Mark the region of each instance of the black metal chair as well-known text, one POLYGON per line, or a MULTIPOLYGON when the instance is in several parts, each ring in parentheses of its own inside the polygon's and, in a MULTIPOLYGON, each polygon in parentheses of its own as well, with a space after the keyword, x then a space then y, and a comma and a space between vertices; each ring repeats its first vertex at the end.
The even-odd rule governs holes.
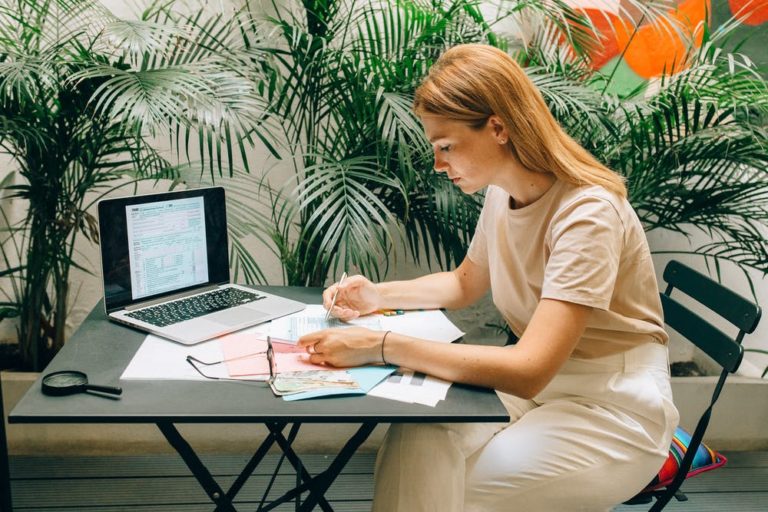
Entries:
POLYGON ((703 351, 723 368, 713 392, 710 405, 703 413, 691 437, 691 441, 674 480, 665 488, 637 495, 627 504, 648 503, 657 498, 649 512, 661 511, 674 495, 680 502, 687 499, 679 490, 689 471, 695 455, 709 423, 713 407, 719 396, 729 374, 735 372, 741 363, 744 350, 741 344, 744 335, 754 331, 761 317, 761 308, 757 305, 703 274, 696 271, 679 262, 672 260, 665 268, 663 277, 668 286, 661 297, 665 318, 665 323, 703 351), (729 322, 738 329, 738 334, 734 337, 728 335, 670 296, 673 289, 677 289, 729 322))

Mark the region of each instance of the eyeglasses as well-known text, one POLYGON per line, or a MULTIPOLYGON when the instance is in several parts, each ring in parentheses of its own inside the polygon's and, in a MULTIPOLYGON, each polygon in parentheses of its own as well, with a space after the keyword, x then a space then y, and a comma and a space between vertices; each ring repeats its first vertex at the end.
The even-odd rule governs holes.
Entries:
POLYGON ((207 367, 222 364, 227 362, 241 360, 251 358, 259 355, 266 354, 269 366, 269 379, 267 382, 271 384, 274 380, 276 375, 273 346, 269 335, 267 338, 267 350, 263 351, 255 352, 235 357, 223 359, 218 361, 209 362, 203 361, 191 355, 187 355, 186 360, 200 375, 208 379, 217 380, 221 380, 245 382, 251 381, 253 379, 228 377, 221 377, 206 374, 198 365, 207 367))

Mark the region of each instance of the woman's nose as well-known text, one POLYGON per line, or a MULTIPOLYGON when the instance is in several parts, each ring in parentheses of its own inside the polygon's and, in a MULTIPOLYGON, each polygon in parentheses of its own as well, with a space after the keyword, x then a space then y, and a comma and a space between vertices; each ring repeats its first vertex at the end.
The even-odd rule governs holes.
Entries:
POLYGON ((436 151, 434 158, 434 170, 437 172, 447 172, 447 164, 444 160, 440 158, 437 152, 436 151))

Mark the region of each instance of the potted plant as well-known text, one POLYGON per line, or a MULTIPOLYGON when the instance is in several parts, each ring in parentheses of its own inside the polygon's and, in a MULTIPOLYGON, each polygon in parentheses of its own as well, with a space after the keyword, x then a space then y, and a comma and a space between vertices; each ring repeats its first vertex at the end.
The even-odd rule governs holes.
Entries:
POLYGON ((76 264, 75 242, 80 235, 97 242, 96 221, 87 209, 104 193, 142 179, 175 178, 186 163, 173 163, 155 148, 156 137, 165 136, 178 157, 190 155, 190 139, 200 142, 197 156, 205 171, 221 173, 223 169, 231 170, 234 150, 243 148, 254 135, 259 135, 262 110, 251 81, 244 76, 241 63, 229 58, 226 37, 235 32, 236 19, 219 15, 205 17, 201 11, 188 17, 175 12, 173 2, 149 5, 138 20, 120 20, 96 0, 59 0, 48 2, 29 0, 5 0, 0 3, 0 146, 16 167, 16 179, 2 181, 2 196, 23 202, 27 216, 19 222, 6 222, 0 247, 5 267, 0 275, 11 286, 3 286, 4 299, 0 305, 0 318, 15 318, 18 322, 18 339, 25 368, 39 370, 64 342, 70 285, 70 269, 76 264))

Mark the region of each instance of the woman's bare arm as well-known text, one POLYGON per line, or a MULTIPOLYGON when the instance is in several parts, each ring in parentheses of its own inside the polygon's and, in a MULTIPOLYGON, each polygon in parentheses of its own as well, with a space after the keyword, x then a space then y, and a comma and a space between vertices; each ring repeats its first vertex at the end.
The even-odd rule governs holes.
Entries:
POLYGON ((543 299, 539 304, 526 330, 516 345, 508 347, 437 343, 394 333, 388 334, 382 351, 383 333, 360 328, 331 329, 307 335, 299 340, 301 346, 314 345, 311 361, 315 363, 325 363, 341 367, 381 362, 382 353, 387 363, 402 366, 453 382, 465 383, 494 389, 524 398, 533 398, 549 383, 570 355, 584 332, 591 311, 590 307, 557 300, 543 299))
POLYGON ((403 281, 384 282, 376 285, 381 295, 383 308, 409 309, 424 308, 422 309, 435 309, 439 308, 458 309, 471 305, 485 295, 490 287, 490 281, 487 269, 483 268, 472 262, 469 258, 465 258, 461 264, 454 271, 434 273, 411 280, 403 281))
POLYGON ((425 309, 448 308, 453 309, 467 306, 475 302, 485 294, 491 286, 487 269, 475 264, 466 257, 455 271, 436 273, 410 280, 386 282, 375 284, 364 277, 358 275, 349 277, 342 284, 336 283, 328 287, 323 293, 323 305, 336 317, 346 321, 371 313, 379 309, 425 309))

